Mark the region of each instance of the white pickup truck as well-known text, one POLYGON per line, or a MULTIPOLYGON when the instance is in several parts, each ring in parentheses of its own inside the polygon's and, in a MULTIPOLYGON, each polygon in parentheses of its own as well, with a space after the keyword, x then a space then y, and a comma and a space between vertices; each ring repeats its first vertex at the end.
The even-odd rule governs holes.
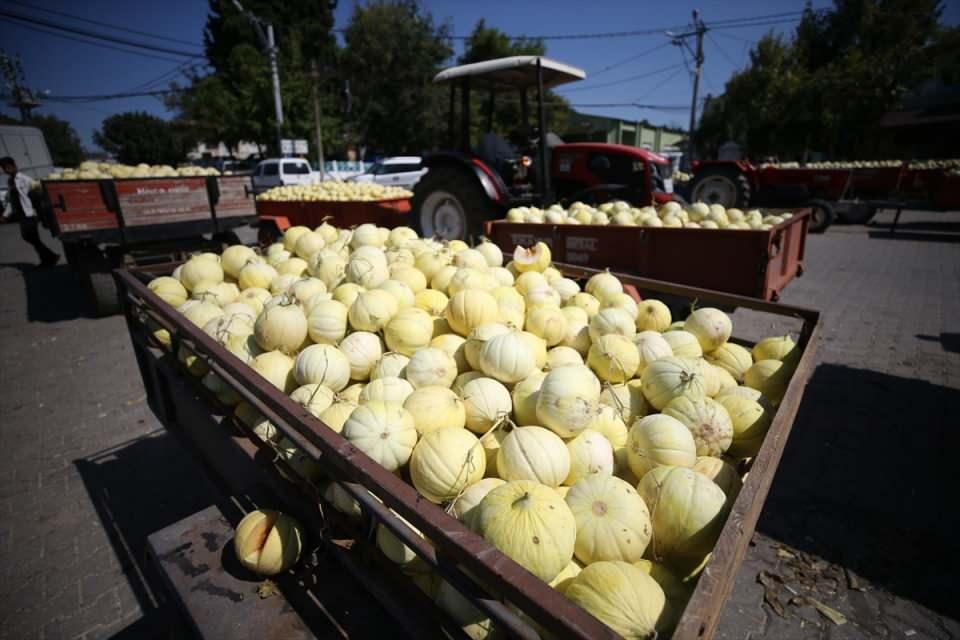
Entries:
POLYGON ((254 170, 252 177, 254 192, 259 193, 273 187, 315 183, 320 181, 320 174, 312 169, 310 163, 306 160, 298 158, 277 158, 262 160, 254 170))

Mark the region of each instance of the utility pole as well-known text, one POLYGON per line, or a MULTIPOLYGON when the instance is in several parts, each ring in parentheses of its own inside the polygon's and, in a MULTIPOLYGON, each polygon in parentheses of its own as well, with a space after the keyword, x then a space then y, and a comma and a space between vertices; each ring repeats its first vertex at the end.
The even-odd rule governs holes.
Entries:
POLYGON ((317 152, 317 159, 321 182, 325 179, 323 142, 322 137, 321 114, 321 108, 319 87, 321 76, 316 60, 313 60, 311 64, 311 74, 313 86, 314 115, 317 152))
POLYGON ((273 25, 264 21, 253 13, 244 9, 239 0, 233 0, 233 3, 242 14, 254 25, 268 58, 270 67, 274 98, 277 142, 278 154, 282 155, 283 126, 284 122, 277 57, 278 51, 275 42, 273 25))
POLYGON ((672 45, 686 47, 694 57, 695 65, 692 99, 688 131, 687 150, 684 160, 684 168, 689 168, 693 159, 694 149, 693 138, 696 122, 696 115, 699 86, 702 73, 702 67, 705 59, 703 49, 703 38, 708 29, 700 17, 699 11, 695 9, 692 13, 693 21, 693 30, 679 34, 666 33, 673 38, 672 45), (687 42, 687 38, 696 36, 696 50, 691 49, 687 42))
POLYGON ((11 92, 11 101, 7 104, 18 109, 21 121, 25 123, 29 122, 32 110, 42 105, 35 98, 33 92, 25 86, 25 78, 19 56, 12 58, 0 50, 0 71, 3 75, 7 85, 11 92))

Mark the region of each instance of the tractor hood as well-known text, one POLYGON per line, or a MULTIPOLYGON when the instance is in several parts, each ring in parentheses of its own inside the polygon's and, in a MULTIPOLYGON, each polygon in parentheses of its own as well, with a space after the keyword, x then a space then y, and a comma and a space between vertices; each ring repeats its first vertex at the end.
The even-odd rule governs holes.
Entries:
POLYGON ((578 152, 582 153, 584 152, 607 153, 621 156, 625 156, 662 165, 669 164, 669 161, 664 157, 642 148, 625 145, 605 143, 581 142, 583 143, 570 143, 558 145, 552 148, 553 153, 559 153, 565 151, 578 152))
POLYGON ((544 88, 551 88, 559 85, 584 79, 586 75, 584 70, 545 57, 531 56, 513 56, 452 67, 439 72, 434 79, 435 83, 446 82, 460 78, 470 77, 473 87, 490 88, 523 88, 536 86, 536 63, 539 58, 543 74, 544 88))

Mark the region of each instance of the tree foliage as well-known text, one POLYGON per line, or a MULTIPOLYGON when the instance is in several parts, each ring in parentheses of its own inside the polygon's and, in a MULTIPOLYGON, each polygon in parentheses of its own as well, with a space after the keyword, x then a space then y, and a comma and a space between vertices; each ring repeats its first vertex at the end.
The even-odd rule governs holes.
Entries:
POLYGON ((52 157, 53 163, 58 166, 71 167, 79 165, 84 160, 85 154, 79 135, 69 122, 52 115, 35 115, 30 118, 28 125, 37 127, 42 131, 52 157))
MULTIPOLYGON (((276 123, 269 63, 256 28, 229 0, 209 0, 210 6, 204 36, 206 55, 214 73, 192 76, 189 85, 173 95, 168 103, 178 111, 178 116, 206 142, 222 141, 232 148, 242 141, 253 141, 267 146, 276 154, 276 123)), ((287 137, 312 139, 313 123, 312 82, 309 73, 311 63, 315 60, 322 69, 333 65, 336 53, 335 41, 332 34, 333 16, 329 2, 272 2, 268 0, 247 0, 243 7, 274 27, 278 55, 284 115, 283 135, 287 137)), ((321 99, 326 114, 334 111, 336 89, 327 84, 321 99)), ((335 119, 327 118, 324 122, 326 133, 337 124, 335 119)))
MULTIPOLYGON (((506 57, 524 55, 542 56, 546 54, 546 46, 540 38, 513 38, 496 28, 487 26, 484 19, 480 19, 465 42, 463 54, 458 59, 459 65, 506 57)), ((529 122, 523 127, 519 93, 496 95, 493 118, 493 131, 514 136, 523 129, 524 136, 537 126, 536 117, 536 87, 528 89, 529 122)), ((563 131, 570 118, 571 111, 568 101, 548 89, 545 93, 547 131, 563 131)), ((480 134, 486 131, 488 119, 487 96, 482 93, 475 93, 472 106, 471 119, 472 139, 477 140, 480 134)))
POLYGON ((442 63, 452 55, 448 26, 435 24, 430 14, 421 11, 414 0, 375 1, 365 6, 356 5, 344 35, 345 45, 341 57, 341 74, 349 82, 351 110, 346 116, 351 134, 359 142, 366 142, 383 153, 419 152, 434 145, 440 139, 443 129, 445 105, 442 91, 431 82, 442 63))
POLYGON ((956 81, 960 68, 956 46, 959 31, 940 25, 941 5, 938 0, 836 0, 833 9, 824 11, 807 10, 791 39, 768 34, 751 49, 749 66, 729 78, 723 95, 711 101, 705 109, 696 138, 702 154, 711 155, 721 143, 731 139, 745 146, 752 156, 776 155, 783 159, 799 159, 808 151, 819 151, 833 158, 870 158, 896 153, 878 126, 884 113, 899 108, 906 94, 931 80, 956 81))
POLYGON ((174 164, 182 160, 192 144, 192 140, 178 131, 173 123, 144 112, 128 112, 110 116, 103 121, 101 130, 94 132, 94 142, 106 151, 116 156, 119 162, 127 164, 174 164))

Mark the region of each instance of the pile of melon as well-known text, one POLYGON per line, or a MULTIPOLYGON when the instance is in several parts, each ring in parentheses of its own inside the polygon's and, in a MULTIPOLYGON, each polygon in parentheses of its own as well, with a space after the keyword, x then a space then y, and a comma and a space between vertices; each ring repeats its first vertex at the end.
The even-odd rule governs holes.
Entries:
POLYGON ((308 201, 325 202, 369 202, 398 199, 412 198, 412 192, 400 187, 367 182, 347 182, 336 180, 328 180, 309 184, 287 185, 274 187, 257 196, 258 201, 287 202, 293 201, 298 202, 308 201))
POLYGON ((85 161, 76 168, 66 168, 61 172, 55 172, 48 175, 44 180, 82 180, 105 179, 133 179, 159 177, 176 177, 219 176, 220 172, 214 168, 210 167, 187 166, 175 168, 169 165, 149 165, 142 162, 136 166, 105 162, 85 161))
MULTIPOLYGON (((679 617, 743 482, 742 472, 757 453, 798 360, 799 350, 788 336, 765 338, 750 348, 731 341, 732 319, 720 310, 703 307, 678 320, 661 301, 632 297, 615 275, 604 272, 579 283, 552 267, 548 247, 517 248, 507 265, 497 245, 421 239, 409 228, 386 229, 367 224, 347 231, 325 223, 314 230, 296 226, 262 253, 242 245, 192 257, 170 276, 153 279, 148 287, 253 369, 382 466, 410 483, 425 499, 438 504, 512 559, 627 638, 668 632, 679 617)), ((234 415, 307 481, 323 482, 322 469, 286 439, 185 346, 176 356, 234 415)), ((491 623, 381 524, 376 536, 380 549, 477 639, 491 633, 491 623)), ((360 517, 360 507, 338 484, 326 484, 327 500, 350 517, 360 517)), ((155 326, 156 341, 170 348, 170 335, 155 326)))
POLYGON ((536 207, 515 207, 507 212, 506 219, 511 222, 540 224, 661 227, 698 229, 767 230, 792 218, 793 214, 789 212, 772 214, 753 209, 746 212, 735 208, 727 209, 721 205, 697 202, 684 208, 679 202, 671 201, 657 207, 652 206, 636 207, 625 201, 613 201, 593 207, 577 200, 567 210, 557 203, 544 210, 536 207))

